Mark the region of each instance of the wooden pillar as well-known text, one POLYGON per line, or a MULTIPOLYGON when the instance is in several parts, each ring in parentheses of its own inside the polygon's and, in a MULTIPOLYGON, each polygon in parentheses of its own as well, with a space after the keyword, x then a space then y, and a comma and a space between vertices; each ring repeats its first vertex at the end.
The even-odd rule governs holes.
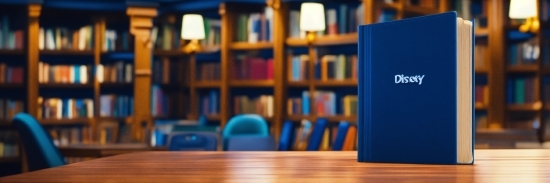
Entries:
POLYGON ((287 36, 286 29, 287 31, 287 24, 284 23, 287 18, 288 13, 288 8, 287 4, 282 4, 280 0, 268 0, 267 5, 273 8, 273 28, 272 26, 273 35, 274 67, 274 110, 272 127, 276 141, 278 141, 280 135, 282 123, 284 122, 285 118, 285 112, 286 96, 287 92, 286 87, 287 81, 285 76, 287 76, 285 66, 285 39, 287 36))
POLYGON ((147 123, 148 127, 152 127, 151 106, 150 102, 151 92, 151 73, 152 51, 152 46, 153 44, 150 39, 150 31, 153 26, 152 19, 153 17, 157 16, 157 12, 156 8, 142 7, 127 7, 127 14, 130 18, 130 33, 135 37, 134 64, 134 112, 132 124, 133 124, 132 132, 134 138, 140 140, 146 140, 145 135, 141 129, 141 123, 147 123))
POLYGON ((28 18, 27 41, 27 102, 26 106, 27 108, 27 112, 34 117, 38 117, 38 97, 39 93, 38 86, 38 73, 39 51, 38 43, 39 39, 39 19, 41 12, 41 4, 29 4, 28 7, 28 18))
POLYGON ((376 7, 376 0, 364 0, 362 1, 363 5, 363 11, 362 9, 363 15, 363 22, 360 22, 360 24, 368 24, 375 23, 376 21, 376 14, 378 7, 377 5, 376 7))
POLYGON ((500 0, 487 0, 488 12, 487 18, 489 35, 488 40, 488 44, 490 57, 489 62, 491 69, 488 70, 488 74, 490 81, 488 83, 489 91, 492 91, 489 102, 488 115, 489 129, 502 129, 505 121, 505 109, 506 111, 505 94, 506 90, 505 83, 505 41, 505 30, 504 21, 506 17, 504 3, 500 0))
POLYGON ((231 55, 230 46, 234 36, 232 28, 234 28, 236 24, 233 23, 234 19, 230 16, 234 16, 227 12, 227 8, 225 3, 221 3, 219 7, 219 13, 221 17, 221 42, 220 46, 221 54, 220 62, 221 72, 220 100, 220 126, 223 128, 228 121, 230 117, 230 102, 229 79, 230 75, 229 71, 231 67, 230 68, 231 59, 233 59, 231 55))

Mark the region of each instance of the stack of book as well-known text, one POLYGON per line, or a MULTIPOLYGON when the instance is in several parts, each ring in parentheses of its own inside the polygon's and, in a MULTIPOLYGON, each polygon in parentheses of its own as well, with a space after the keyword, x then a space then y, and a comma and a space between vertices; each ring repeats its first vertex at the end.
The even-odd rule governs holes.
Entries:
MULTIPOLYGON (((358 25, 362 24, 363 20, 363 9, 362 4, 358 6, 351 5, 345 4, 341 4, 337 7, 328 7, 325 12, 326 20, 326 25, 327 27, 325 32, 318 32, 318 35, 332 35, 345 34, 350 33, 357 32, 358 25)), ((296 10, 291 10, 289 15, 290 19, 290 23, 289 28, 290 37, 296 37, 305 38, 305 32, 299 29, 300 22, 300 11, 296 10)))
POLYGON ((514 78, 509 78, 507 82, 507 103, 510 104, 527 104, 535 102, 535 86, 536 82, 534 77, 518 77, 514 78))
POLYGON ((532 39, 523 43, 517 44, 510 44, 509 49, 509 65, 534 65, 540 54, 538 40, 535 38, 532 39))
POLYGON ((219 114, 219 92, 214 90, 211 90, 208 95, 203 96, 201 100, 201 114, 206 115, 212 115, 219 114))
POLYGON ((269 80, 273 79, 273 69, 274 67, 272 58, 266 60, 262 58, 257 58, 245 56, 239 56, 234 65, 232 71, 232 78, 239 80, 269 80))
POLYGON ((263 13, 241 14, 238 16, 237 25, 237 40, 235 41, 242 42, 247 42, 251 43, 262 42, 268 42, 272 41, 273 35, 273 9, 270 7, 266 7, 263 13))
POLYGON ((50 28, 40 28, 39 37, 39 49, 42 50, 92 50, 94 45, 93 44, 93 26, 91 25, 81 27, 81 28, 77 30, 69 30, 69 28, 62 27, 50 28))
POLYGON ((344 116, 357 116, 357 112, 358 108, 357 109, 358 103, 358 99, 357 95, 345 95, 341 100, 342 105, 342 109, 344 116))
POLYGON ((106 65, 101 64, 97 66, 96 71, 96 77, 99 83, 131 83, 133 80, 134 71, 133 70, 133 64, 131 63, 124 63, 123 61, 119 61, 112 64, 104 64, 106 65))
POLYGON ((93 141, 92 137, 93 137, 92 131, 90 127, 86 126, 82 126, 84 127, 74 127, 56 128, 52 128, 48 130, 54 144, 54 145, 59 146, 64 146, 72 144, 74 144, 89 143, 93 141))
MULTIPOLYGON (((316 128, 310 121, 306 120, 302 120, 300 126, 294 129, 294 142, 291 150, 303 151, 307 148, 310 143, 319 144, 319 149, 306 149, 309 150, 316 150, 325 151, 329 150, 348 151, 352 151, 357 149, 356 143, 357 135, 357 127, 348 123, 349 122, 342 121, 338 126, 334 126, 322 128, 316 128), (313 138, 313 134, 322 134, 322 138, 313 138), (315 130, 319 130, 319 132, 314 132, 315 130)), ((293 134, 280 134, 282 135, 286 135, 288 136, 293 134)))
POLYGON ((23 101, 10 99, 0 98, 0 120, 11 120, 17 113, 25 111, 24 110, 24 103, 23 101))
POLYGON ((219 81, 221 78, 221 74, 220 63, 203 63, 199 65, 199 72, 197 72, 197 79, 203 81, 219 81))
POLYGON ((178 83, 183 82, 182 79, 181 75, 185 68, 183 63, 175 61, 172 61, 167 58, 163 58, 162 60, 158 60, 154 61, 153 65, 153 69, 152 82, 157 84, 161 84, 178 83))
POLYGON ((290 81, 303 81, 308 79, 308 74, 309 68, 308 64, 309 60, 309 55, 303 54, 305 55, 302 55, 292 56, 291 61, 291 70, 290 81))
POLYGON ((72 83, 85 84, 89 82, 89 74, 92 73, 92 67, 88 65, 51 65, 47 63, 43 62, 39 62, 38 69, 39 83, 72 83))
POLYGON ((308 104, 302 104, 302 98, 296 97, 292 97, 294 98, 289 98, 287 101, 287 114, 290 115, 301 115, 302 113, 302 111, 303 105, 307 105, 308 104))
POLYGON ((0 133, 0 158, 18 157, 19 155, 19 148, 18 144, 17 132, 13 131, 3 131, 1 132, 0 133))
POLYGON ((17 50, 22 50, 24 47, 24 40, 25 36, 23 30, 11 30, 10 27, 10 19, 5 14, 0 20, 0 49, 17 50))
POLYGON ((133 97, 125 95, 106 94, 100 96, 100 116, 103 117, 124 117, 131 116, 133 112, 133 106, 134 101, 133 97))
POLYGON ((204 18, 205 37, 204 39, 200 41, 200 44, 204 46, 213 46, 220 45, 221 41, 221 22, 220 20, 204 18))
POLYGON ((66 118, 64 119, 83 118, 92 118, 94 113, 94 103, 93 99, 85 99, 63 98, 65 99, 57 98, 47 98, 39 97, 39 115, 44 119, 61 119, 66 118))
POLYGON ((105 38, 104 43, 102 49, 104 51, 129 51, 133 49, 132 43, 133 41, 132 37, 127 30, 119 33, 115 30, 105 30, 105 38))
POLYGON ((488 53, 488 46, 484 45, 475 45, 475 51, 474 49, 475 57, 474 55, 475 68, 486 68, 485 63, 485 59, 488 53))
POLYGON ((324 81, 331 80, 342 80, 357 79, 357 68, 358 64, 357 59, 357 55, 351 55, 347 56, 342 54, 338 55, 324 55, 321 59, 320 73, 321 77, 320 79, 324 81))
POLYGON ((489 86, 488 88, 487 84, 476 84, 475 87, 475 103, 479 105, 484 105, 484 106, 489 104, 489 86))
POLYGON ((174 25, 168 23, 164 23, 160 28, 155 26, 152 30, 151 33, 151 39, 154 44, 154 49, 166 50, 170 50, 177 49, 180 47, 180 33, 178 29, 176 29, 174 25))
POLYGON ((235 96, 234 99, 234 114, 258 114, 267 117, 272 117, 273 115, 274 109, 273 104, 274 106, 274 99, 272 95, 262 95, 256 98, 252 99, 245 95, 241 96, 235 96))
POLYGON ((16 83, 20 84, 23 83, 24 73, 24 68, 22 67, 13 66, 9 66, 4 63, 0 63, 0 84, 5 83, 16 83))

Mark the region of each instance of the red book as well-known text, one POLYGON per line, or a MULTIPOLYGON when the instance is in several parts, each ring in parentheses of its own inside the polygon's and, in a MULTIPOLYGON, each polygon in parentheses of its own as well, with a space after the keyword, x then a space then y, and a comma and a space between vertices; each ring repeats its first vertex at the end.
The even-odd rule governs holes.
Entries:
POLYGON ((247 78, 250 79, 257 80, 261 80, 266 78, 266 71, 265 73, 266 67, 266 62, 261 58, 252 58, 248 60, 249 62, 249 74, 247 78))
POLYGON ((23 48, 23 41, 24 43, 23 39, 24 37, 23 30, 16 30, 18 31, 14 31, 15 45, 15 49, 20 50, 24 49, 23 48))
POLYGON ((17 67, 13 69, 12 76, 13 83, 23 83, 23 74, 24 76, 23 72, 24 72, 22 67, 17 67))
POLYGON ((475 100, 476 104, 478 102, 482 102, 484 101, 483 96, 483 92, 484 88, 483 85, 476 85, 475 88, 475 98, 476 96, 475 100))
POLYGON ((269 58, 267 62, 267 66, 266 70, 267 69, 266 73, 267 73, 266 79, 270 80, 274 79, 274 63, 272 58, 270 58, 270 60, 269 58))

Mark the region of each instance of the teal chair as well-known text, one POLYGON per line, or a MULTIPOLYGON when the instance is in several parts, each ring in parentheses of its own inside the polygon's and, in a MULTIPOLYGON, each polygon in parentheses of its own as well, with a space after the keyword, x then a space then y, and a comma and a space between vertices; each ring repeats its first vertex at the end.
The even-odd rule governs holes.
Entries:
POLYGON ((258 115, 254 114, 242 114, 233 117, 230 119, 224 128, 222 135, 223 139, 223 150, 227 150, 229 139, 233 137, 253 136, 256 137, 269 137, 268 126, 266 120, 262 117, 258 115))
POLYGON ((65 164, 64 160, 61 154, 57 148, 53 143, 50 137, 38 122, 37 120, 30 115, 26 113, 19 113, 14 117, 12 121, 17 130, 22 141, 23 146, 25 150, 29 171, 32 171, 60 166, 65 164))

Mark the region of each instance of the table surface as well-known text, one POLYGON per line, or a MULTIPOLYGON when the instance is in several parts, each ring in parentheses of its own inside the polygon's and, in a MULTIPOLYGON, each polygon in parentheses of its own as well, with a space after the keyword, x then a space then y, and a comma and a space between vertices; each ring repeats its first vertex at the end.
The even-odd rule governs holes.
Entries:
POLYGON ((326 151, 322 152, 163 152, 159 151, 130 153, 93 160, 1 178, 0 182, 171 182, 308 182, 363 182, 367 181, 384 182, 519 182, 550 182, 550 150, 475 150, 475 165, 430 165, 408 164, 357 163, 355 151, 345 152, 326 151))
POLYGON ((142 143, 128 143, 126 144, 74 144, 63 146, 58 146, 58 148, 62 154, 66 157, 103 157, 116 155, 135 152, 147 151, 162 150, 166 150, 166 147, 151 147, 146 144, 142 143))

